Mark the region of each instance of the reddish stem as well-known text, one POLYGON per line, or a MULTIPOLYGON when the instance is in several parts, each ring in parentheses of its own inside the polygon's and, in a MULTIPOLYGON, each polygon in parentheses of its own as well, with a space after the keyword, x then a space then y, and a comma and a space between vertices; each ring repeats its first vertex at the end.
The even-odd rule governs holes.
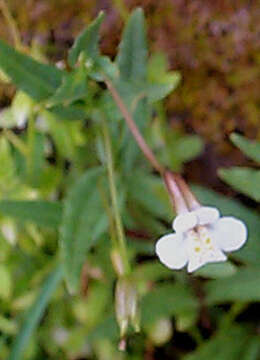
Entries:
POLYGON ((189 189, 189 188, 180 175, 175 174, 170 171, 165 169, 165 167, 158 162, 153 152, 148 145, 141 134, 132 117, 130 113, 124 103, 121 97, 112 83, 105 75, 104 80, 106 85, 112 96, 115 102, 122 114, 131 132, 139 147, 147 159, 151 164, 155 170, 159 172, 164 180, 165 183, 172 202, 176 210, 177 214, 181 213, 186 212, 190 209, 191 210, 200 206, 198 201, 189 189), (187 205, 185 202, 186 199, 187 205))
POLYGON ((105 77, 105 82, 115 102, 120 110, 126 121, 128 126, 138 145, 144 154, 147 159, 151 164, 154 168, 156 170, 157 170, 162 176, 165 170, 163 166, 158 162, 154 155, 152 151, 147 144, 143 137, 140 133, 130 113, 126 107, 123 101, 115 88, 112 83, 109 79, 105 77))

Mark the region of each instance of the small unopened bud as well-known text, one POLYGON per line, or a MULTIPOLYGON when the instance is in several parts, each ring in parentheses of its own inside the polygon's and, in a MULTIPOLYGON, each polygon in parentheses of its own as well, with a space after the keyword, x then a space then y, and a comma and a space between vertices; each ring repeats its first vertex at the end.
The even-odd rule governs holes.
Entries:
POLYGON ((119 278, 120 277, 124 275, 124 266, 123 261, 121 255, 117 249, 115 249, 111 251, 111 259, 113 267, 115 271, 119 278))
POLYGON ((93 66, 94 65, 92 60, 91 59, 87 59, 85 62, 85 66, 87 69, 91 69, 93 66))
POLYGON ((177 330, 182 332, 186 331, 193 325, 195 320, 195 316, 192 314, 187 314, 185 315, 179 316, 176 321, 176 326, 177 330))
POLYGON ((116 285, 115 294, 115 309, 116 317, 118 324, 120 328, 120 334, 121 338, 124 337, 127 331, 128 325, 127 301, 127 282, 122 278, 123 279, 119 279, 116 285))
POLYGON ((118 346, 118 350, 121 351, 125 351, 126 349, 126 339, 125 338, 121 338, 119 343, 118 346))
POLYGON ((137 290, 133 283, 131 283, 131 285, 129 287, 129 292, 127 302, 127 308, 130 322, 136 332, 139 332, 140 330, 140 318, 138 308, 138 299, 137 290))
POLYGON ((138 304, 138 300, 137 291, 135 286, 131 279, 122 277, 117 281, 115 293, 115 307, 116 317, 118 324, 120 328, 120 334, 121 338, 125 338, 129 324, 133 326, 136 331, 139 331, 139 323, 138 304))
POLYGON ((1 229, 4 236, 8 242, 12 245, 14 245, 16 243, 17 237, 16 229, 14 225, 11 221, 7 221, 1 225, 1 229))
POLYGON ((149 330, 149 337, 155 345, 160 346, 164 344, 170 340, 172 336, 173 332, 172 325, 170 320, 165 318, 160 318, 149 330))

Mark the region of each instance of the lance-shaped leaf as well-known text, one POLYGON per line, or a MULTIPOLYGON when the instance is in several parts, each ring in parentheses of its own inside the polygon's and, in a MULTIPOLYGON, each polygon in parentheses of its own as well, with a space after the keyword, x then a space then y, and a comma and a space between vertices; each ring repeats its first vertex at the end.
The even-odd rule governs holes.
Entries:
POLYGON ((74 293, 78 290, 80 274, 82 266, 86 258, 87 252, 107 227, 107 220, 105 215, 98 185, 102 174, 102 169, 95 168, 87 171, 71 189, 65 202, 60 234, 60 242, 62 259, 64 263, 66 283, 70 292, 74 293))
POLYGON ((220 169, 218 172, 220 178, 231 186, 236 190, 250 197, 256 201, 260 201, 260 170, 251 169, 251 168, 233 167, 229 169, 220 169))
POLYGON ((246 138, 238 134, 233 133, 230 138, 231 138, 231 140, 244 154, 252 159, 257 162, 260 163, 260 143, 259 141, 255 141, 249 140, 246 138))
POLYGON ((58 265, 50 274, 45 281, 38 296, 33 304, 26 314, 25 317, 24 322, 19 333, 14 342, 11 348, 11 352, 9 356, 8 360, 18 360, 22 359, 23 354, 32 334, 39 323, 46 308, 53 294, 60 282, 62 278, 63 270, 61 265, 58 265))
POLYGON ((28 56, 17 51, 2 41, 0 39, 0 67, 4 72, 12 81, 15 85, 32 97, 34 100, 40 101, 52 95, 61 82, 62 75, 62 71, 55 67, 50 65, 40 63, 28 56))
POLYGON ((237 270, 236 266, 232 264, 233 263, 226 261, 228 262, 216 263, 209 263, 204 266, 201 268, 195 271, 195 275, 207 278, 216 279, 220 278, 229 277, 233 275, 237 270))
POLYGON ((177 316, 181 316, 193 313, 195 315, 198 308, 198 302, 191 290, 189 288, 178 283, 179 284, 161 284, 159 285, 144 296, 141 302, 142 316, 142 322, 145 327, 150 326, 154 322, 159 319, 163 317, 177 316))
POLYGON ((73 105, 68 106, 56 105, 48 109, 51 113, 55 115, 57 119, 64 120, 84 120, 86 117, 86 113, 84 109, 80 106, 72 104, 73 105))
POLYGON ((13 217, 19 220, 31 222, 38 225, 52 228, 56 228, 60 225, 62 208, 60 203, 56 202, 42 201, 44 200, 26 201, 2 200, 0 203, 0 212, 1 214, 9 217, 13 217))
POLYGON ((87 80, 86 82, 87 72, 85 66, 81 66, 69 73, 64 74, 61 85, 50 99, 48 99, 48 106, 52 106, 62 104, 66 106, 74 101, 84 98, 87 94, 87 80))
MULTIPOLYGON (((202 345, 197 347, 195 351, 181 358, 184 360, 224 360, 235 360, 239 359, 244 360, 246 359, 245 354, 251 344, 249 334, 245 327, 232 326, 227 329, 225 328, 221 329, 218 333, 208 340, 202 343, 202 345)), ((250 359, 254 360, 258 359, 255 357, 250 357, 250 359)))
POLYGON ((128 21, 125 28, 123 33, 121 42, 119 46, 119 52, 116 61, 118 65, 120 72, 120 77, 124 80, 142 81, 146 79, 147 69, 147 46, 145 26, 145 21, 143 11, 140 7, 133 12, 128 21))
MULTIPOLYGON (((28 94, 29 96, 37 101, 45 100, 53 95, 60 86, 62 81, 62 78, 65 73, 54 66, 40 63, 31 57, 17 51, 0 40, 0 67, 4 72, 18 88, 28 94)), ((80 120, 85 119, 86 115, 84 109, 76 105, 73 104, 69 106, 64 106, 58 105, 48 109, 59 118, 69 120, 80 120)))
MULTIPOLYGON (((132 170, 137 160, 141 153, 141 152, 136 143, 126 124, 124 124, 125 134, 122 146, 122 156, 123 160, 122 162, 122 166, 125 172, 128 173, 132 170)), ((135 109, 133 112, 133 117, 140 131, 144 131, 149 118, 150 112, 150 108, 148 104, 146 99, 141 99, 137 104, 135 109)))
POLYGON ((91 59, 95 59, 99 54, 98 46, 99 36, 99 32, 101 24, 104 18, 104 14, 105 13, 101 12, 96 19, 77 37, 69 53, 68 61, 70 66, 73 67, 76 63, 82 51, 86 57, 91 59))
POLYGON ((237 271, 234 275, 224 279, 219 279, 211 281, 207 284, 207 300, 210 304, 221 303, 231 301, 242 301, 246 302, 253 301, 260 301, 260 289, 259 285, 260 279, 259 267, 248 267, 237 271))
POLYGON ((181 74, 177 71, 167 71, 168 66, 167 62, 166 57, 163 53, 156 53, 149 59, 148 68, 148 79, 149 83, 147 84, 147 88, 146 92, 148 93, 148 98, 150 102, 158 101, 165 97, 179 85, 181 78, 181 74))

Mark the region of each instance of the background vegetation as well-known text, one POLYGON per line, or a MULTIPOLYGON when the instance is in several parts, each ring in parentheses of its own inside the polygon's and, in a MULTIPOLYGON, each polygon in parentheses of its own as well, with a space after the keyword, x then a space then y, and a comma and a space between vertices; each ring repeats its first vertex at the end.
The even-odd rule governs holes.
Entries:
POLYGON ((1 0, 0 43, 0 122, 0 197, 0 359, 182 359, 187 360, 226 359, 257 360, 260 355, 259 325, 260 275, 260 239, 259 206, 260 194, 259 49, 259 5, 257 1, 203 1, 189 2, 180 0, 106 1, 20 1, 13 0, 6 3, 1 0), (227 263, 206 266, 191 276, 182 271, 172 272, 162 266, 154 256, 154 242, 169 229, 174 215, 162 182, 137 148, 103 81, 105 76, 110 77, 160 161, 185 175, 201 202, 219 207, 223 215, 234 215, 246 222, 249 230, 249 241, 243 249, 235 253, 227 263), (119 274, 110 262, 115 250, 122 254, 120 235, 127 238, 126 262, 130 263, 130 288, 133 283, 138 294, 141 332, 134 334, 134 326, 129 327, 126 353, 118 351, 120 335, 114 309, 114 293, 119 274), (108 176, 112 166, 112 180, 117 191, 116 208, 112 200, 108 176), (105 11, 82 36, 78 36, 96 17, 101 9, 105 11), (97 44, 100 31, 100 52, 97 44), (142 10, 131 11, 141 5, 142 10))

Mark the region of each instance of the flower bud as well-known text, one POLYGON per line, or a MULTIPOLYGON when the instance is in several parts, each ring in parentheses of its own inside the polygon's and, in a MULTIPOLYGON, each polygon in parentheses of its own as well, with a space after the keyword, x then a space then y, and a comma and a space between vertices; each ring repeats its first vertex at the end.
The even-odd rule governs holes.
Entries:
POLYGON ((139 331, 139 325, 138 304, 138 300, 137 291, 135 286, 131 279, 125 277, 121 277, 117 282, 116 286, 115 295, 115 309, 116 317, 118 324, 120 328, 120 334, 121 338, 125 337, 129 324, 133 326, 136 331, 139 331))
POLYGON ((123 337, 125 336, 128 326, 129 318, 128 320, 127 299, 127 284, 126 280, 123 278, 117 281, 115 292, 115 309, 116 317, 118 324, 120 328, 120 336, 123 337))
POLYGON ((130 282, 128 285, 127 304, 127 311, 129 318, 131 324, 136 332, 139 332, 140 330, 140 318, 138 308, 138 296, 136 287, 130 280, 130 282))
POLYGON ((118 276, 119 277, 124 275, 124 264, 121 255, 117 249, 113 249, 110 254, 113 267, 115 271, 118 276))
POLYGON ((196 314, 190 313, 186 313, 188 314, 183 314, 176 319, 176 327, 178 331, 184 332, 188 330, 194 323, 196 320, 196 314))
POLYGON ((149 337, 155 345, 160 346, 164 344, 170 340, 172 336, 173 333, 172 324, 170 320, 165 318, 160 318, 162 319, 157 320, 149 330, 149 337))

